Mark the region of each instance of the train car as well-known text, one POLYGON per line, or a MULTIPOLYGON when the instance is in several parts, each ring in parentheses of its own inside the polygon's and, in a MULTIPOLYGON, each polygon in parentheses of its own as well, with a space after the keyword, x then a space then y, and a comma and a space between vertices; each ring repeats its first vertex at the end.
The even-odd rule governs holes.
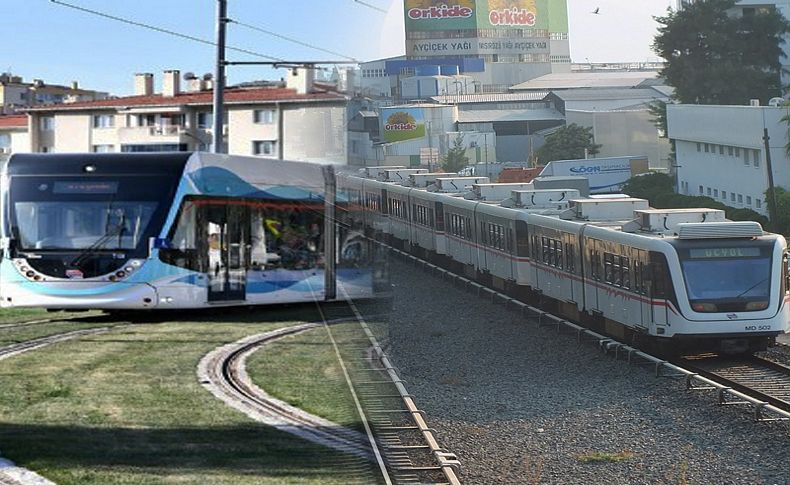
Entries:
POLYGON ((335 228, 335 177, 331 167, 294 162, 201 153, 158 153, 154 154, 21 154, 12 156, 2 169, 2 261, 0 265, 0 301, 3 307, 42 307, 54 309, 160 309, 262 304, 336 299, 339 285, 344 293, 356 298, 373 296, 374 270, 365 259, 370 253, 352 227, 335 228))

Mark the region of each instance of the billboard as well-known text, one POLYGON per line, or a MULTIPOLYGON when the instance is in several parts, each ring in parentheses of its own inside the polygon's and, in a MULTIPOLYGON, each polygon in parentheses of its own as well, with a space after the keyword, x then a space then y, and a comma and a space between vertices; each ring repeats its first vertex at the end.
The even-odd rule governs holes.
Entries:
POLYGON ((381 113, 383 139, 387 142, 393 142, 409 140, 424 137, 426 133, 426 129, 423 110, 420 108, 382 108, 381 113))
MULTIPOLYGON (((549 0, 405 0, 406 56, 433 57, 449 57, 479 55, 501 55, 550 54, 549 27, 563 23, 550 21, 549 0), (458 34, 457 30, 469 30, 473 36, 467 37, 458 34), (442 31, 454 31, 448 35, 442 31)), ((565 9, 557 7, 557 19, 568 18, 565 9)))
POLYGON ((404 11, 406 32, 417 31, 432 31, 470 29, 476 29, 476 9, 475 0, 404 0, 404 11))

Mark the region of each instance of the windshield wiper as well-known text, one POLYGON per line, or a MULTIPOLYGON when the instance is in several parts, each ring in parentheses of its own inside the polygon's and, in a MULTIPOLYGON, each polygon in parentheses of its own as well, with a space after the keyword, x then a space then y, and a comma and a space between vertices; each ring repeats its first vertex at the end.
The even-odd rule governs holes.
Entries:
POLYGON ((753 285, 739 294, 735 297, 736 299, 741 297, 743 296, 760 285, 766 282, 771 278, 767 277, 753 285))
POLYGON ((89 246, 82 251, 70 262, 70 266, 79 266, 88 257, 94 254, 113 237, 118 236, 120 238, 125 231, 125 216, 122 216, 118 224, 109 228, 106 233, 89 246))

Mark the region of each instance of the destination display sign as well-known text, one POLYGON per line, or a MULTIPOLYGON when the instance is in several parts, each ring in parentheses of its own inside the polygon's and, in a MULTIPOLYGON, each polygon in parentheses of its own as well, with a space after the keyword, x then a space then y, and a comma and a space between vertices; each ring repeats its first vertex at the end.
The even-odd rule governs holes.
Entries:
POLYGON ((693 259, 729 258, 750 257, 755 257, 760 256, 760 249, 756 247, 731 247, 727 248, 716 248, 694 249, 689 249, 689 257, 693 259))
POLYGON ((54 183, 53 193, 58 194, 115 194, 118 190, 118 182, 112 181, 103 182, 101 181, 60 181, 54 183))

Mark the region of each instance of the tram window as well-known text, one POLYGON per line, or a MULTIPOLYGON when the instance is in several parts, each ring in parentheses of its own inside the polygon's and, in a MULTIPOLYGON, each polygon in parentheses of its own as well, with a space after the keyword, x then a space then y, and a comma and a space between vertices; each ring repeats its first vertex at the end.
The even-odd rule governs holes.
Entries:
POLYGON ((573 245, 569 243, 566 243, 565 246, 566 260, 567 264, 566 265, 566 269, 571 273, 575 272, 575 249, 573 245))
POLYGON ((197 242, 198 231, 197 226, 197 217, 198 207, 191 201, 185 201, 180 211, 178 221, 172 232, 170 248, 160 250, 160 259, 164 262, 179 267, 199 271, 203 270, 201 263, 202 259, 198 251, 197 242))
POLYGON ((630 267, 630 263, 629 258, 625 257, 621 257, 621 263, 620 263, 622 274, 621 278, 622 282, 622 287, 626 289, 630 289, 631 287, 630 267))
POLYGON ((610 253, 604 253, 604 280, 606 283, 613 284, 614 282, 614 255, 610 253))

